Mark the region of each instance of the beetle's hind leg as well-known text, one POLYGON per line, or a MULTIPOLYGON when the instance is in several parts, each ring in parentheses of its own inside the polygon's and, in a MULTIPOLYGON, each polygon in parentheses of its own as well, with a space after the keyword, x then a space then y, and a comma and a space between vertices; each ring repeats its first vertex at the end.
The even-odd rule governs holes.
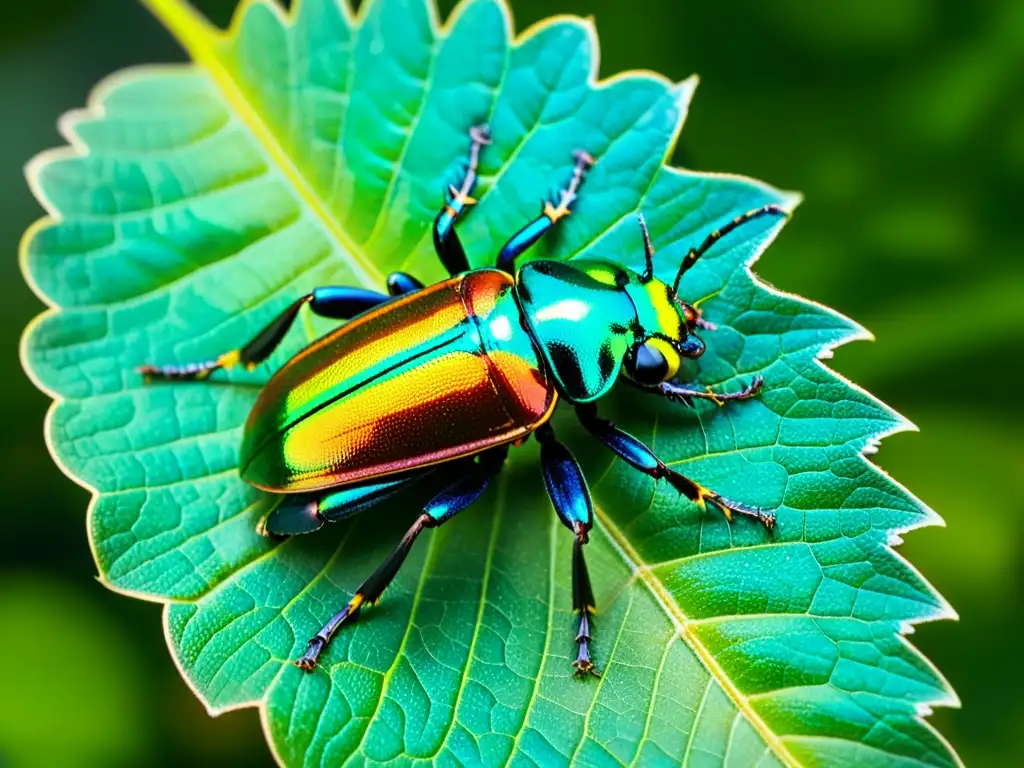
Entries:
POLYGON ((389 299, 387 295, 357 287, 337 286, 326 286, 317 288, 293 302, 248 342, 241 347, 225 353, 211 360, 194 363, 158 366, 147 364, 136 369, 147 380, 203 380, 216 370, 227 369, 239 364, 250 370, 265 360, 283 340, 303 305, 308 305, 313 312, 323 317, 342 320, 351 318, 389 299))
POLYGON ((443 265, 451 276, 470 270, 467 256, 455 230, 455 223, 466 207, 478 202, 471 196, 476 183, 480 153, 483 147, 491 142, 489 130, 485 124, 471 128, 469 133, 471 141, 466 172, 460 185, 449 187, 445 205, 434 220, 433 235, 435 249, 443 265))
POLYGON ((535 243, 555 224, 570 213, 577 198, 579 189, 588 172, 595 162, 594 158, 583 150, 578 150, 574 153, 575 163, 572 176, 568 186, 560 191, 556 202, 545 201, 541 215, 529 223, 509 239, 500 252, 497 261, 497 267, 509 273, 514 274, 516 258, 527 250, 535 243))
POLYGON ((375 603, 397 574, 419 535, 424 529, 438 527, 474 502, 484 491, 490 481, 499 470, 507 455, 507 446, 490 450, 479 456, 477 461, 470 460, 459 462, 463 473, 425 505, 423 513, 418 517, 396 547, 369 577, 359 587, 350 601, 336 614, 309 640, 306 651, 295 663, 307 672, 315 668, 321 654, 340 627, 347 621, 355 618, 363 605, 375 603))
POLYGON ((667 466, 648 448, 633 436, 618 428, 610 421, 599 417, 595 404, 577 406, 577 414, 584 427, 594 436, 630 465, 654 479, 666 479, 678 491, 703 508, 708 501, 719 509, 731 523, 735 514, 752 519, 763 525, 769 533, 773 532, 775 523, 774 513, 727 499, 667 466))

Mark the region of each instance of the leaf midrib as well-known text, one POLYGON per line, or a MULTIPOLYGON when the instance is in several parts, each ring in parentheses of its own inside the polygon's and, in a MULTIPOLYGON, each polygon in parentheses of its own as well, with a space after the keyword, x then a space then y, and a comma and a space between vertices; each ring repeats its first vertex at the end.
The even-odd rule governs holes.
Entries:
POLYGON ((664 586, 643 563, 642 559, 622 532, 600 506, 595 503, 594 508, 596 526, 603 532, 638 581, 644 584, 678 630, 679 635, 694 652, 714 679, 783 763, 792 768, 801 768, 800 764, 793 756, 781 740, 752 708, 749 701, 732 681, 712 654, 689 629, 690 621, 664 586))
POLYGON ((217 55, 214 44, 217 40, 226 38, 225 34, 212 25, 185 0, 141 0, 168 29, 197 65, 206 70, 228 105, 234 109, 237 116, 249 130, 272 164, 292 186, 296 194, 310 209, 330 236, 346 251, 362 283, 368 288, 378 288, 384 284, 384 276, 348 235, 326 207, 276 138, 270 128, 251 105, 217 55))

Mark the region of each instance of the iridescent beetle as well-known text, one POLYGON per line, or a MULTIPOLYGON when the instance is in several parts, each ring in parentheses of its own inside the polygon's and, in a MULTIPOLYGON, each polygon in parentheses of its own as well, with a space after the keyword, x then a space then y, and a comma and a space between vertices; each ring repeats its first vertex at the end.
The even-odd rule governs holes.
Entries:
POLYGON ((279 503, 261 524, 267 533, 280 536, 307 533, 360 512, 428 474, 443 484, 393 551, 362 584, 348 603, 311 638, 297 666, 311 671, 340 625, 380 598, 423 529, 439 526, 478 499, 504 462, 510 446, 533 435, 539 440, 545 485, 558 517, 573 534, 573 608, 577 615, 575 675, 597 675, 589 650, 594 599, 583 552, 594 519, 587 483, 575 458, 556 438, 549 421, 559 399, 572 403, 584 428, 626 462, 654 479, 664 479, 699 506, 711 501, 731 521, 734 514, 755 519, 771 533, 774 514, 726 499, 670 468, 639 441, 599 416, 595 404, 620 378, 646 392, 691 405, 696 398, 723 403, 753 397, 763 385, 759 377, 738 393, 722 394, 673 382, 683 358, 697 358, 706 350, 695 329, 713 329, 693 306, 678 299, 679 279, 719 238, 756 217, 787 214, 771 204, 727 222, 686 255, 671 286, 654 277, 653 248, 641 216, 646 265, 641 275, 610 261, 531 261, 516 272, 514 261, 570 210, 593 159, 579 150, 570 184, 500 250, 496 268, 471 269, 453 225, 472 200, 480 152, 490 139, 486 128, 473 128, 467 171, 460 188, 451 187, 448 201, 434 223, 434 245, 451 278, 427 288, 407 273, 389 275, 387 295, 352 287, 320 287, 297 299, 247 344, 206 363, 139 368, 146 379, 196 380, 239 364, 251 369, 266 359, 282 340, 304 304, 319 316, 350 321, 297 353, 265 385, 246 423, 241 451, 240 477, 254 486, 279 496, 279 503))

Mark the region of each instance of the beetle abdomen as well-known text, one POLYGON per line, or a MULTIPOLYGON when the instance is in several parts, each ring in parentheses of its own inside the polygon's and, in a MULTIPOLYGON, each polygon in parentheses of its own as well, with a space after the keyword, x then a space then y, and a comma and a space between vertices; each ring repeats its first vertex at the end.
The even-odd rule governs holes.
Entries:
POLYGON ((241 477, 255 486, 278 492, 308 491, 351 483, 470 455, 485 449, 521 439, 550 417, 556 398, 554 387, 529 334, 521 326, 511 278, 503 272, 486 269, 467 273, 390 302, 360 316, 301 351, 270 379, 248 418, 241 453, 241 477))

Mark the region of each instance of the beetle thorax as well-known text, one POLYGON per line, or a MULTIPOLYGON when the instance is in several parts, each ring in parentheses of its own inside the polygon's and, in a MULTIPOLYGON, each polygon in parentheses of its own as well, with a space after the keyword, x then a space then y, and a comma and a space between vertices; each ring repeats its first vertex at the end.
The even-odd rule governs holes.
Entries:
POLYGON ((627 350, 633 345, 639 326, 634 304, 623 288, 623 280, 629 278, 619 266, 598 262, 562 262, 538 260, 523 266, 517 277, 517 290, 527 326, 550 366, 561 395, 573 403, 591 402, 605 394, 615 382, 627 350))

